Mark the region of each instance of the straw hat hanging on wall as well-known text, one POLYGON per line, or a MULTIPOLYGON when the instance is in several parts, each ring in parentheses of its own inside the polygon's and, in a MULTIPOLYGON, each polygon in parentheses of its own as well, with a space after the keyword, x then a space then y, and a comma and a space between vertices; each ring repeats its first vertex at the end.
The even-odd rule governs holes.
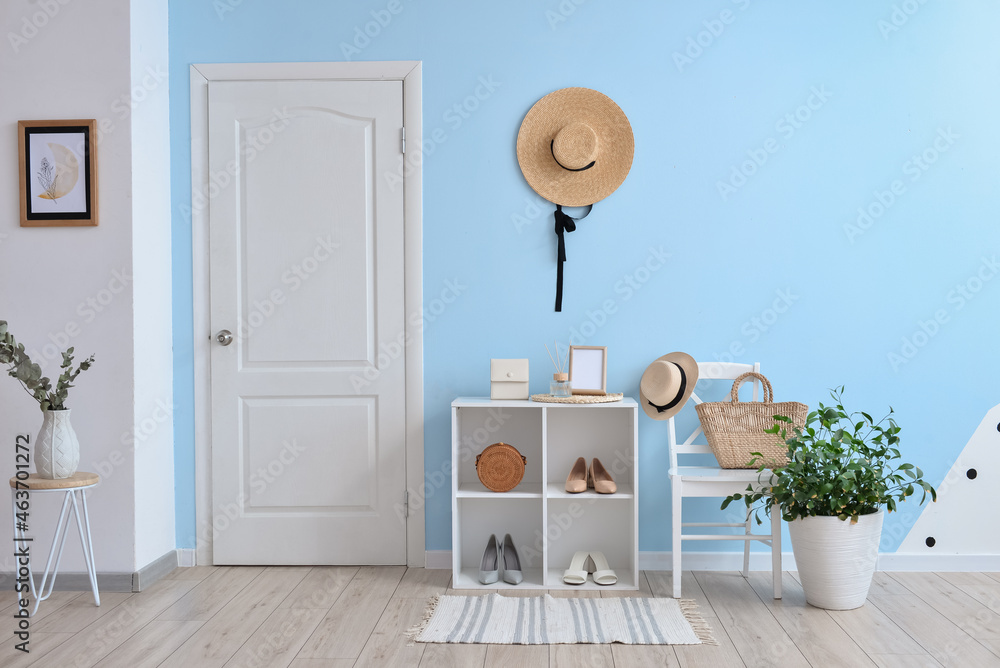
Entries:
POLYGON ((522 122, 517 139, 517 157, 522 172, 529 185, 541 196, 557 205, 555 215, 555 231, 558 237, 557 288, 555 310, 561 312, 563 263, 566 259, 564 233, 575 231, 577 220, 562 212, 562 206, 579 207, 592 205, 613 193, 622 183, 630 170, 634 151, 634 140, 630 124, 623 111, 609 98, 600 92, 585 88, 565 88, 546 95, 532 106, 522 122))

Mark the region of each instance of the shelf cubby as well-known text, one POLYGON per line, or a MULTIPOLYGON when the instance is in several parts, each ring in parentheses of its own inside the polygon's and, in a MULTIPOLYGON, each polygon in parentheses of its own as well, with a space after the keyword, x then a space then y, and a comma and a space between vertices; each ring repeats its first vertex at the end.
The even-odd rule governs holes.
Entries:
POLYGON ((638 540, 637 403, 631 398, 607 404, 560 404, 525 401, 493 401, 487 398, 458 398, 452 403, 452 513, 453 587, 457 589, 492 589, 512 587, 504 583, 483 585, 478 582, 479 568, 488 537, 494 533, 501 542, 505 533, 510 533, 520 556, 524 578, 519 588, 637 589, 638 540), (479 481, 475 468, 475 456, 495 441, 514 445, 527 460, 524 478, 515 489, 502 493, 491 492, 479 481), (561 578, 575 551, 602 551, 618 576, 617 585, 601 586, 590 580, 584 585, 565 585, 561 578), (596 456, 617 482, 616 494, 598 494, 591 490, 576 495, 565 492, 565 478, 577 458, 583 456, 589 465, 596 456))

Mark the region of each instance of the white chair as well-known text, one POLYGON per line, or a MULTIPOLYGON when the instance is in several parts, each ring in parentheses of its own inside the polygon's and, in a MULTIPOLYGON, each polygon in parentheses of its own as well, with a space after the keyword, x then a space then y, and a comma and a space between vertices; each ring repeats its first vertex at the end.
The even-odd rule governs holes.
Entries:
MULTIPOLYGON (((781 516, 776 506, 771 509, 771 534, 752 534, 751 529, 752 516, 748 513, 745 523, 682 522, 682 500, 686 497, 724 497, 737 492, 744 493, 749 483, 757 487, 759 480, 767 480, 767 472, 759 473, 754 469, 721 469, 717 463, 713 466, 678 466, 678 455, 712 454, 707 442, 695 443, 695 439, 704 432, 699 425, 683 443, 677 443, 675 417, 670 417, 668 425, 669 459, 670 465, 669 474, 672 491, 672 573, 674 598, 681 597, 682 541, 705 540, 735 540, 744 542, 743 576, 749 576, 750 541, 761 541, 772 548, 772 570, 774 598, 781 599, 781 516), (744 534, 685 534, 681 529, 686 527, 739 527, 744 529, 744 534)), ((743 373, 760 370, 760 364, 714 363, 699 363, 699 380, 733 381, 743 373)), ((758 400, 759 382, 754 378, 752 400, 758 400)), ((692 393, 689 402, 703 403, 696 393, 692 393)))

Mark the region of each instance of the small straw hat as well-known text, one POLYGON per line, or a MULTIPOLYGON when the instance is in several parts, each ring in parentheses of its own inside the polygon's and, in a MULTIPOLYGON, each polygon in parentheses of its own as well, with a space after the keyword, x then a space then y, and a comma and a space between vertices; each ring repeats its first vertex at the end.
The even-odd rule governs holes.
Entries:
POLYGON ((517 158, 524 177, 532 188, 545 199, 563 206, 577 207, 591 205, 611 195, 623 182, 630 170, 634 149, 634 140, 630 123, 622 110, 606 95, 591 89, 576 87, 557 90, 538 100, 526 114, 517 137, 517 158))
POLYGON ((689 355, 682 352, 675 352, 663 356, 651 363, 643 373, 640 383, 640 402, 647 415, 656 420, 666 420, 679 412, 690 397, 698 380, 698 363, 689 355))

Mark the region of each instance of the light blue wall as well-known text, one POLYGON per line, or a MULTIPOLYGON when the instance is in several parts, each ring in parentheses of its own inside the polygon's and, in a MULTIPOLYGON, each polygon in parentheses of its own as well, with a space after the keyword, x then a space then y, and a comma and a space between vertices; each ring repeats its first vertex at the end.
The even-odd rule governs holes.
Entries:
MULTIPOLYGON (((683 349, 702 361, 722 357, 735 346, 742 361, 760 361, 782 400, 822 401, 829 387, 845 383, 850 404, 873 413, 895 406, 906 456, 939 482, 997 395, 1000 278, 977 283, 1000 243, 998 86, 1000 5, 982 0, 843 3, 600 1, 482 3, 402 0, 401 9, 352 60, 423 60, 425 137, 440 127, 444 138, 424 159, 424 300, 429 308, 451 280, 465 286, 456 301, 429 318, 425 339, 426 471, 438 472, 449 455, 449 404, 454 396, 487 394, 489 357, 530 357, 533 393, 545 390, 550 366, 542 344, 553 339, 609 346, 608 389, 636 396, 642 369, 660 354, 683 349), (518 170, 513 145, 522 116, 539 97, 566 86, 592 87, 612 97, 628 115, 636 138, 635 158, 628 180, 569 237, 564 313, 552 313, 555 245, 549 206, 540 207, 518 170), (895 200, 859 235, 848 238, 861 206, 878 213, 878 196, 897 180, 895 200), (723 198, 717 184, 768 147, 772 151, 750 177, 723 198), (466 119, 454 112, 486 79, 497 84, 466 119), (671 254, 663 268, 644 273, 652 248, 671 254), (894 365, 888 354, 902 354, 904 337, 923 343, 894 365), (926 338, 919 331, 936 313, 945 320, 926 338), (966 301, 955 289, 970 282, 979 291, 966 301), (925 152, 933 161, 924 172, 911 161, 925 152), (634 292, 624 282, 630 275, 646 281, 634 292), (798 128, 781 119, 799 113, 798 128), (691 62, 675 60, 690 47, 691 62), (600 313, 607 300, 615 313, 600 313)), ((345 61, 342 49, 391 2, 176 0, 170 3, 171 117, 173 184, 178 546, 194 547, 194 498, 190 225, 180 208, 190 200, 189 64, 202 62, 345 61)), ((666 481, 666 425, 641 418, 641 550, 669 550, 669 486, 666 481)), ((427 498, 427 550, 450 548, 450 502, 445 488, 427 498)), ((920 510, 913 503, 888 520, 883 548, 893 551, 920 510)), ((693 513, 715 514, 714 500, 693 513)))

